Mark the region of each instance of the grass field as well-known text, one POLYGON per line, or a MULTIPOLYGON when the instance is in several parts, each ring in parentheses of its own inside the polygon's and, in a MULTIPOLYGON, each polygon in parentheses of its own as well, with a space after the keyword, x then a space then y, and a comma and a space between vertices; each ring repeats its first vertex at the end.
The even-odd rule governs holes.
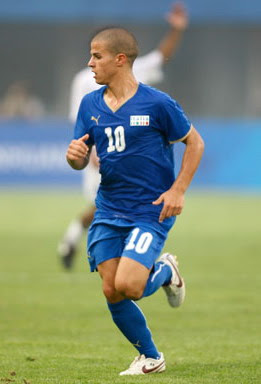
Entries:
POLYGON ((64 384, 146 383, 169 384, 230 384, 261 383, 260 361, 261 347, 260 265, 261 249, 261 197, 205 194, 188 194, 184 212, 169 236, 166 249, 178 253, 182 272, 187 283, 187 298, 182 308, 174 310, 169 307, 161 290, 151 297, 141 301, 140 305, 145 313, 159 349, 164 352, 167 362, 167 371, 162 374, 137 377, 119 377, 118 372, 126 368, 137 353, 123 338, 112 322, 100 289, 100 279, 96 273, 90 274, 85 258, 84 240, 74 270, 70 273, 63 271, 57 260, 56 251, 57 242, 70 219, 82 208, 83 202, 81 195, 74 193, 33 193, 4 191, 0 193, 0 210, 1 214, 0 239, 0 383, 43 384, 51 383, 64 384))

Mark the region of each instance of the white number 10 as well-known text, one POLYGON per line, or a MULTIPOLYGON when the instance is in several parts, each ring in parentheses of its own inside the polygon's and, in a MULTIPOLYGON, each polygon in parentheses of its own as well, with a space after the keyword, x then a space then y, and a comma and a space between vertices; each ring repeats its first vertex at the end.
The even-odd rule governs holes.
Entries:
POLYGON ((108 143, 107 152, 111 152, 115 151, 122 152, 126 147, 125 137, 124 128, 123 126, 119 126, 115 129, 114 133, 115 139, 115 143, 114 140, 112 132, 112 128, 110 127, 105 128, 105 134, 107 135, 108 139, 108 143))
POLYGON ((139 238, 138 240, 137 240, 140 230, 139 228, 135 228, 132 232, 131 238, 130 239, 126 247, 124 248, 127 250, 131 250, 135 249, 137 253, 142 254, 146 253, 153 239, 153 237, 151 233, 147 232, 142 233, 139 238))

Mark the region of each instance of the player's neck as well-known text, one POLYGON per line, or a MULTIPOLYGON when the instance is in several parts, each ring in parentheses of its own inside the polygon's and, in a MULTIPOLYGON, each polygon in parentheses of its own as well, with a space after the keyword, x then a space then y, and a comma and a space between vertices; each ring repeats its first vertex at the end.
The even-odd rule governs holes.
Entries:
POLYGON ((124 78, 124 82, 123 80, 118 78, 116 80, 111 82, 108 86, 104 95, 104 99, 109 108, 115 111, 121 107, 127 101, 134 96, 137 91, 138 87, 138 83, 136 79, 135 79, 133 75, 131 75, 124 78))

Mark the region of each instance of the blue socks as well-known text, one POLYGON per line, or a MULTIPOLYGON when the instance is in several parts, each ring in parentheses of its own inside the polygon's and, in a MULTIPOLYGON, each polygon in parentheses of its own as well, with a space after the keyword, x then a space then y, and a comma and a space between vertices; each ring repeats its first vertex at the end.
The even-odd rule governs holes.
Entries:
POLYGON ((153 341, 151 333, 147 326, 145 318, 141 310, 135 302, 131 300, 127 299, 113 304, 107 303, 112 316, 113 320, 117 326, 124 335, 140 353, 146 355, 144 356, 156 359, 160 357, 160 355, 153 341))
POLYGON ((145 288, 142 297, 147 297, 149 296, 159 289, 162 285, 167 284, 170 282, 172 276, 172 272, 169 266, 161 262, 157 262, 154 267, 154 271, 150 274, 145 288))
MULTIPOLYGON (((123 334, 139 352, 140 354, 144 354, 146 358, 152 358, 156 359, 160 357, 160 355, 153 341, 151 333, 147 326, 145 318, 141 310, 134 301, 127 299, 114 304, 108 303, 108 307, 111 313, 114 322, 123 334)), ((144 292, 142 297, 146 297, 151 295, 163 285, 168 284, 172 276, 171 270, 169 266, 160 262, 155 264, 153 272, 149 276, 144 292)))

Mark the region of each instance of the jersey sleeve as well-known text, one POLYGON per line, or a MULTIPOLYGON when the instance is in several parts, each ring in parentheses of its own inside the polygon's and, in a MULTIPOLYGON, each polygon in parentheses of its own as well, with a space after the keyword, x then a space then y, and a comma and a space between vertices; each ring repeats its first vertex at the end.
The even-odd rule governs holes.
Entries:
POLYGON ((87 106, 87 99, 88 98, 84 97, 81 102, 76 121, 74 129, 74 139, 78 139, 85 135, 85 134, 89 134, 89 138, 86 142, 86 144, 88 144, 93 145, 94 143, 91 130, 90 127, 90 114, 88 113, 87 106))
POLYGON ((191 123, 185 114, 181 106, 174 100, 171 97, 167 96, 163 101, 160 106, 159 119, 159 124, 161 128, 164 132, 170 144, 177 142, 182 141, 187 137, 190 132, 191 128, 191 123))

